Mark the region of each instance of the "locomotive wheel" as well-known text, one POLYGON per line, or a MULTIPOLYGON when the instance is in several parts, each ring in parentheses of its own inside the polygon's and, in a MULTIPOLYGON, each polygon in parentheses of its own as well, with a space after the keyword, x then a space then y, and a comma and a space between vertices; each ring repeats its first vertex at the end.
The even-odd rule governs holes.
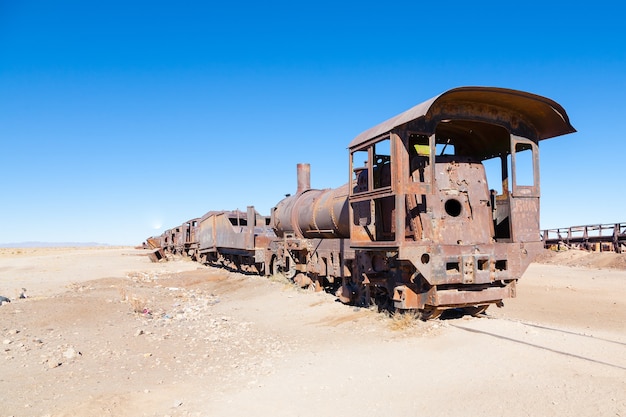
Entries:
POLYGON ((467 307, 463 308, 464 313, 470 315, 474 317, 479 317, 483 316, 483 314, 487 309, 490 305, 478 305, 480 306, 475 306, 467 307))
POLYGON ((444 311, 443 309, 431 308, 426 308, 428 309, 420 310, 419 312, 419 316, 420 320, 425 321, 438 318, 443 312, 444 311))
POLYGON ((368 305, 365 301, 369 298, 366 293, 368 292, 363 284, 359 284, 349 281, 343 284, 335 293, 336 295, 342 303, 351 305, 359 307, 364 307, 368 305))
POLYGON ((306 274, 302 273, 299 273, 295 275, 294 280, 295 284, 297 285, 301 288, 306 288, 304 287, 310 288, 314 285, 312 281, 306 274))
POLYGON ((314 292, 318 292, 322 291, 324 287, 323 286, 322 282, 319 276, 317 274, 312 277, 313 284, 310 286, 311 288, 314 292))
POLYGON ((271 269, 271 274, 274 275, 279 275, 287 278, 291 280, 293 276, 289 277, 287 272, 286 274, 284 267, 280 264, 278 257, 274 257, 272 260, 271 269))
POLYGON ((283 270, 283 274, 289 279, 293 281, 297 273, 295 263, 291 257, 286 258, 287 270, 283 270))
POLYGON ((369 307, 372 303, 370 292, 370 288, 363 284, 353 284, 350 289, 351 295, 352 295, 351 300, 351 304, 352 304, 358 307, 369 307))

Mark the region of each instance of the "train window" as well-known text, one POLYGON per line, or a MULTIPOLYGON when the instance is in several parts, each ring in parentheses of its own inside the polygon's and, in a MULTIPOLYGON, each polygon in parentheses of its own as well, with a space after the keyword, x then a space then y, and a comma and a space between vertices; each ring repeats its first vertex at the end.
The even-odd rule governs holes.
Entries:
POLYGON ((390 139, 386 139, 384 140, 376 143, 374 146, 376 158, 380 157, 381 158, 386 158, 387 162, 388 162, 391 154, 391 150, 390 139))
POLYGON ((450 142, 450 139, 448 139, 444 142, 436 144, 436 149, 435 154, 438 156, 451 155, 455 155, 455 149, 454 145, 450 142))
POLYGON ((524 143, 515 143, 515 180, 516 186, 534 186, 534 179, 533 154, 531 145, 524 143))
POLYGON ((423 135, 411 134, 409 141, 409 152, 410 176, 413 182, 426 182, 426 167, 430 165, 430 141, 428 136, 423 135))
POLYGON ((430 151, 429 136, 413 134, 410 137, 410 148, 409 152, 411 157, 417 156, 426 157, 430 156, 430 151))
POLYGON ((503 194, 502 179, 502 161, 500 157, 493 158, 482 161, 483 166, 484 166, 487 179, 488 187, 493 190, 499 195, 503 194))
POLYGON ((367 150, 353 152, 352 156, 353 178, 352 177, 353 185, 353 193, 367 192, 369 187, 368 186, 369 182, 368 177, 368 165, 369 153, 367 150))
POLYGON ((235 217, 229 217, 229 222, 230 220, 231 225, 236 226, 246 226, 247 224, 247 219, 243 218, 235 217))
POLYGON ((374 187, 375 189, 387 187, 391 186, 391 142, 389 138, 385 139, 385 140, 378 142, 374 145, 374 158, 373 165, 374 187))

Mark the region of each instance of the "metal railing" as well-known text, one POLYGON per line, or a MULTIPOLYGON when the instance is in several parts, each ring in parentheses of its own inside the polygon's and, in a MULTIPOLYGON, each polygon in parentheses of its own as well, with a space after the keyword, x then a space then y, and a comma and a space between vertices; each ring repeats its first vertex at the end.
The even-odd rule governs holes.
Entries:
POLYGON ((620 253, 626 249, 626 223, 615 223, 613 224, 605 224, 567 227, 568 228, 548 229, 542 231, 542 239, 546 248, 554 248, 558 249, 562 247, 573 248, 596 251, 610 251, 620 253))

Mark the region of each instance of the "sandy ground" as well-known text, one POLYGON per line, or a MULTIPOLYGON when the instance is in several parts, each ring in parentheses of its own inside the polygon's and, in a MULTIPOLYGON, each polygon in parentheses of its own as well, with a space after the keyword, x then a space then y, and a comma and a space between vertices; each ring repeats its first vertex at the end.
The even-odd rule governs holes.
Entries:
POLYGON ((155 264, 140 250, 129 248, 0 249, 0 294, 13 299, 0 307, 0 416, 349 416, 626 416, 626 263, 623 255, 575 252, 547 255, 531 266, 518 285, 518 298, 506 301, 502 309, 491 307, 486 318, 465 317, 425 322, 387 317, 371 310, 342 306, 330 294, 302 291, 284 282, 204 267, 184 259, 155 264), (26 287, 26 299, 14 298, 26 287))

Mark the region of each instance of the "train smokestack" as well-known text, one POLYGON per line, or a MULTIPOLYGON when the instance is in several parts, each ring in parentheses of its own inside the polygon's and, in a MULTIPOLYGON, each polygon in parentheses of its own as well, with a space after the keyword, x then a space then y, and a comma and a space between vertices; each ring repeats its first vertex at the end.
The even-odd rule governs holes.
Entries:
POLYGON ((297 164, 297 195, 305 191, 310 189, 310 164, 306 163, 297 164))

